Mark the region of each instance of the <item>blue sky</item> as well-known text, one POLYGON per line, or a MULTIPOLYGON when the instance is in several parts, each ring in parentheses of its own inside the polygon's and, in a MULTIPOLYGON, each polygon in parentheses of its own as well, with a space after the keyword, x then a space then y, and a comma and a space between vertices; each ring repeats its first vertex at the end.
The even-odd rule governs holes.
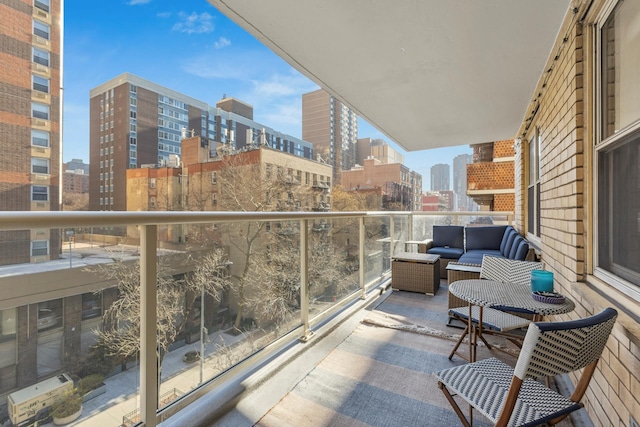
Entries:
MULTIPOLYGON (((301 95, 318 87, 221 14, 205 0, 113 0, 106 2, 88 2, 76 0, 65 0, 64 80, 64 162, 78 158, 89 161, 89 90, 126 71, 213 105, 225 95, 245 101, 254 107, 254 120, 277 130, 301 138, 301 95)), ((436 163, 451 163, 456 154, 471 153, 470 146, 464 146, 407 153, 366 122, 360 120, 358 137, 383 138, 405 155, 405 165, 423 175, 423 190, 429 190, 429 168, 436 163)))

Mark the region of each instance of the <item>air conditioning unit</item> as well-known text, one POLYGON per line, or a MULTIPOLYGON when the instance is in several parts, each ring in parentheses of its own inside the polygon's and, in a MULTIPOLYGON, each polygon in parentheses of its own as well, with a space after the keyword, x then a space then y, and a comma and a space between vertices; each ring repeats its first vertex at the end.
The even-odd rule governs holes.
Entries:
POLYGON ((47 94, 37 91, 32 91, 33 96, 40 99, 45 99, 47 98, 47 94))
POLYGON ((36 204, 35 204, 37 208, 45 208, 46 206, 47 205, 43 202, 36 202, 36 204))
POLYGON ((44 19, 48 19, 48 13, 40 9, 36 8, 34 8, 35 15, 39 17, 44 19))
POLYGON ((49 70, 49 67, 46 66, 38 63, 33 63, 32 65, 32 69, 37 72, 45 74, 48 74, 49 70))
POLYGON ((46 39, 36 35, 33 35, 33 39, 32 39, 34 43, 43 46, 49 46, 49 40, 46 39))
POLYGON ((49 178, 48 175, 40 174, 36 174, 35 176, 36 180, 47 180, 49 178))
POLYGON ((46 150, 44 148, 38 147, 34 147, 34 149, 33 150, 38 153, 46 153, 46 150))
POLYGON ((37 119, 32 119, 32 125, 35 126, 46 127, 46 122, 45 120, 37 119))

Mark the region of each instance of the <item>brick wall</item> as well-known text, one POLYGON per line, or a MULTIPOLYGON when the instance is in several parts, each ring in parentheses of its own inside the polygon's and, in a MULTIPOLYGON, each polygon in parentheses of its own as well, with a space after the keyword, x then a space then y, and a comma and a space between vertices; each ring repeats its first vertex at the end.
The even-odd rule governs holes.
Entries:
POLYGON ((468 185, 467 190, 485 190, 514 189, 514 166, 513 162, 481 162, 467 165, 467 181, 468 185))
MULTIPOLYGON (((556 320, 576 319, 596 313, 606 306, 618 307, 619 317, 584 399, 586 409, 594 424, 600 426, 629 426, 631 416, 640 421, 640 333, 637 329, 637 314, 640 310, 640 304, 590 275, 590 261, 585 249, 592 242, 595 225, 592 221, 588 201, 593 195, 593 185, 588 177, 593 177, 589 161, 592 144, 584 135, 594 135, 587 126, 594 126, 596 115, 589 109, 595 94, 591 86, 583 84, 596 78, 584 73, 595 68, 596 58, 590 56, 594 46, 584 46, 587 39, 583 33, 590 27, 602 7, 600 3, 590 9, 584 24, 576 23, 570 11, 567 20, 572 21, 565 34, 561 34, 551 60, 551 72, 547 73, 545 87, 536 98, 540 104, 535 117, 522 134, 522 140, 516 144, 515 168, 516 208, 516 226, 523 231, 526 223, 528 142, 538 127, 540 135, 540 160, 541 168, 540 213, 541 219, 540 244, 541 256, 546 269, 554 272, 556 291, 569 296, 576 302, 576 309, 569 314, 557 316, 556 320)), ((571 376, 575 384, 578 377, 571 376)))
POLYGON ((500 141, 495 141, 493 144, 493 155, 494 159, 496 158, 509 157, 514 157, 514 140, 502 140, 500 141))

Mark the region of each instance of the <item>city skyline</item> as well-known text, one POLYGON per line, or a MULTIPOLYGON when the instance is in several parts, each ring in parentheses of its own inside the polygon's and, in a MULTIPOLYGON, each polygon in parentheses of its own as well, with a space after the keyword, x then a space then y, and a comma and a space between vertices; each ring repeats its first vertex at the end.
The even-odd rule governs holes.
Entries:
MULTIPOLYGON (((237 98, 254 106, 255 120, 300 139, 302 135, 302 94, 318 89, 317 85, 299 73, 256 40, 222 15, 206 1, 190 3, 187 10, 182 2, 178 4, 164 0, 134 0, 110 4, 81 4, 77 0, 65 1, 64 80, 64 109, 63 162, 76 158, 89 160, 89 93, 90 89, 125 72, 130 72, 213 105, 225 96, 237 98), (128 31, 113 31, 115 25, 128 31), (92 13, 86 14, 87 7, 92 8, 92 13)), ((423 176, 428 187, 430 166, 439 163, 450 163, 457 154, 471 153, 470 147, 465 145, 451 148, 414 152, 405 157, 405 164, 423 176)), ((358 119, 358 138, 381 138, 403 153, 407 152, 365 121, 358 119)))

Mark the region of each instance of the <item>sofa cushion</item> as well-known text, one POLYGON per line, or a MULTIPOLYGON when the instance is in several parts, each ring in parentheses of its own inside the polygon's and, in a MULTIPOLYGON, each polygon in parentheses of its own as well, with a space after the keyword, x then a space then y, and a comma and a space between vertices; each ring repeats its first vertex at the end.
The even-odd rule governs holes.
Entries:
POLYGON ((453 259, 457 260, 462 256, 464 252, 462 248, 442 247, 433 247, 427 251, 427 253, 440 255, 442 258, 453 259))
POLYGON ((523 239, 523 240, 519 245, 516 252, 514 257, 511 259, 520 260, 525 260, 529 251, 529 245, 527 241, 523 239))
POLYGON ((433 225, 433 247, 440 247, 457 248, 464 249, 464 227, 460 226, 437 226, 433 225))
POLYGON ((499 250, 491 249, 474 249, 467 251, 468 254, 472 254, 489 255, 499 257, 503 257, 499 250))
POLYGON ((507 258, 514 259, 515 259, 518 248, 521 243, 525 242, 525 240, 522 236, 518 235, 514 240, 510 251, 508 255, 507 254, 507 258))
POLYGON ((501 245, 500 251, 503 256, 508 257, 511 250, 512 246, 514 240, 518 234, 516 230, 509 226, 505 232, 501 245))
POLYGON ((480 265, 482 264, 483 254, 478 252, 479 253, 466 253, 460 257, 458 261, 459 263, 470 264, 475 264, 480 265))
POLYGON ((465 227, 466 239, 466 249, 467 251, 475 249, 488 249, 500 251, 501 242, 505 232, 506 226, 480 226, 478 227, 465 227))

